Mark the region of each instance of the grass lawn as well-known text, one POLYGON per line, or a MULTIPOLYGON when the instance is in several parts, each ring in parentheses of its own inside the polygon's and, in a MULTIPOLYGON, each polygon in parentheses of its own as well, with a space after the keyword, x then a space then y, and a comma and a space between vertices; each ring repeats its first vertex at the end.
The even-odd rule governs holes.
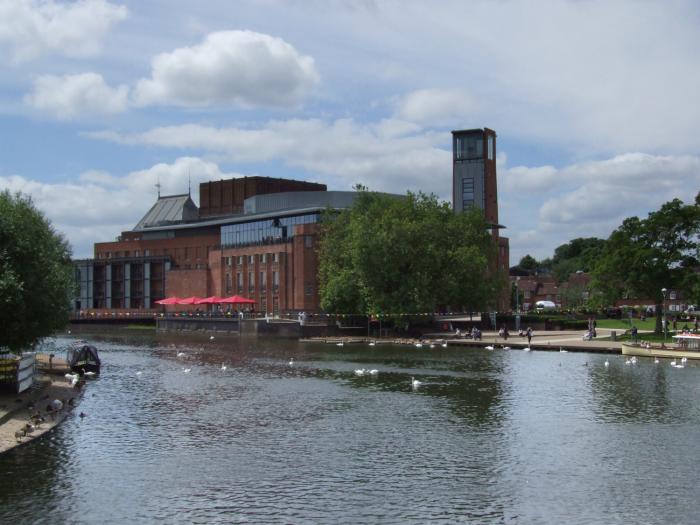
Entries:
MULTIPOLYGON (((630 319, 597 319, 596 322, 598 328, 604 328, 626 330, 631 328, 630 319)), ((656 318, 648 318, 641 322, 638 318, 633 318, 632 321, 634 326, 636 326, 638 330, 654 330, 655 328, 656 318)))

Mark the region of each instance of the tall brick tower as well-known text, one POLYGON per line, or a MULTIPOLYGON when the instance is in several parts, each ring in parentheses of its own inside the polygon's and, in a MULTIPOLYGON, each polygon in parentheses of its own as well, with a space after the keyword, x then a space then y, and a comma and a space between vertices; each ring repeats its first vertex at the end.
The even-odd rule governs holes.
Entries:
MULTIPOLYGON (((457 213, 469 208, 474 207, 481 209, 488 224, 494 241, 498 249, 497 262, 497 268, 507 275, 509 268, 509 239, 499 235, 499 229, 504 227, 499 224, 498 211, 496 153, 496 132, 487 128, 452 131, 453 139, 453 209, 457 213)), ((507 297, 499 299, 499 309, 507 309, 507 297)))

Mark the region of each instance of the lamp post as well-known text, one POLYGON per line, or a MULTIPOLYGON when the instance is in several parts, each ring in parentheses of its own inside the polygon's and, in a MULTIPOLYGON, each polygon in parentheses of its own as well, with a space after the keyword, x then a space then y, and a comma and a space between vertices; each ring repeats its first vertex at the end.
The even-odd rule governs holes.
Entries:
POLYGON ((516 309, 515 324, 516 324, 515 328, 516 332, 519 332, 520 328, 520 316, 519 293, 519 285, 518 285, 520 277, 516 276, 515 284, 516 290, 516 309))
POLYGON ((667 323, 665 306, 666 294, 668 290, 666 288, 662 288, 662 295, 663 299, 662 304, 663 328, 664 334, 664 344, 666 343, 667 333, 667 323))

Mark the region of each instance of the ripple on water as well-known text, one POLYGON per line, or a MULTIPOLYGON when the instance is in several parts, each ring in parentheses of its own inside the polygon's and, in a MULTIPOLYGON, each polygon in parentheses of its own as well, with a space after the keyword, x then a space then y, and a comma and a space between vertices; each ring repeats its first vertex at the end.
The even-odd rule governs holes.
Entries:
POLYGON ((79 408, 89 415, 83 420, 73 416, 51 436, 0 458, 0 522, 26 523, 83 522, 122 523, 126 522, 395 523, 454 522, 499 523, 655 523, 700 521, 693 505, 668 506, 668 501, 694 501, 693 479, 698 466, 691 451, 700 436, 697 399, 698 367, 676 370, 641 361, 634 368, 613 357, 606 368, 600 355, 468 350, 422 351, 380 346, 370 349, 289 344, 282 346, 279 341, 222 339, 210 344, 174 340, 163 344, 140 337, 135 345, 122 335, 120 339, 98 341, 105 364, 103 376, 90 384, 79 408), (355 376, 356 368, 379 369, 379 376, 355 376), (410 387, 411 375, 424 382, 417 390, 410 387))

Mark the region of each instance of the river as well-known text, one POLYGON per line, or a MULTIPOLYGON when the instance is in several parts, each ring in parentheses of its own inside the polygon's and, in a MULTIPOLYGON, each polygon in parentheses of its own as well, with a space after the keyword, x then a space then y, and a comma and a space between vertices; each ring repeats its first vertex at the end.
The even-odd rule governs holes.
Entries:
MULTIPOLYGON (((623 356, 498 350, 307 344, 276 339, 183 337, 125 332, 85 336, 99 348, 103 364, 101 377, 89 383, 77 412, 50 435, 0 457, 0 523, 456 523, 700 523, 697 495, 700 433, 700 365, 680 369, 642 359, 635 365, 626 365, 623 356), (377 375, 356 375, 360 368, 379 370, 377 375), (413 389, 412 376, 423 384, 413 389)), ((53 343, 63 347, 69 340, 59 338, 53 343)))

